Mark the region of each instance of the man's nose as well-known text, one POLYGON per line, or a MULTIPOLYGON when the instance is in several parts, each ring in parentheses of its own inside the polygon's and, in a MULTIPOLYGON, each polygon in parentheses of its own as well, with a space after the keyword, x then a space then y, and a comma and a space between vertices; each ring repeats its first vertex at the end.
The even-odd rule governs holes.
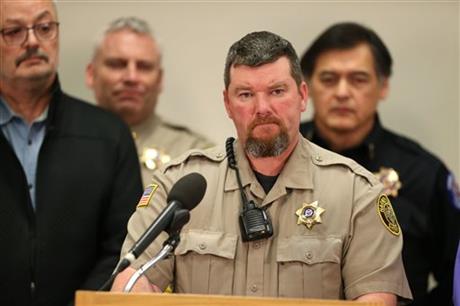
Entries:
POLYGON ((25 46, 28 48, 38 47, 39 43, 39 41, 36 36, 34 31, 33 28, 29 28, 26 33, 25 46))
POLYGON ((256 111, 259 115, 263 115, 271 113, 271 104, 269 98, 265 94, 261 93, 262 94, 256 94, 255 97, 255 103, 256 111))
POLYGON ((129 82, 137 82, 138 80, 138 72, 137 67, 133 64, 128 64, 125 70, 123 77, 124 81, 129 82))
POLYGON ((350 94, 350 86, 347 81, 347 80, 343 78, 344 79, 340 79, 337 85, 336 90, 336 96, 341 100, 343 100, 349 98, 350 94))

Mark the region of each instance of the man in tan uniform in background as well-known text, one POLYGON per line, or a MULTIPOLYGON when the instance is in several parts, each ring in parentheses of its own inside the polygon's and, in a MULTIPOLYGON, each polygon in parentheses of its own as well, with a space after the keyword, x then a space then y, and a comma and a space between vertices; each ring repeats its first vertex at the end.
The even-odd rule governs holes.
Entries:
POLYGON ((97 43, 92 60, 87 67, 86 80, 88 86, 94 90, 97 104, 102 107, 116 113, 131 127, 141 163, 142 175, 144 185, 149 184, 154 169, 191 148, 206 148, 212 146, 211 142, 186 128, 162 120, 155 112, 158 97, 162 89, 163 71, 161 65, 161 53, 158 45, 151 33, 149 26, 145 21, 135 17, 125 17, 117 19, 110 23, 97 43))
MULTIPOLYGON (((175 292, 185 293, 293 297, 369 301, 382 301, 387 305, 396 305, 398 299, 406 300, 411 298, 401 259, 402 238, 400 229, 387 196, 382 193, 382 186, 372 174, 351 160, 316 146, 301 136, 298 131, 301 113, 306 109, 307 87, 303 80, 297 55, 288 41, 271 32, 253 32, 231 46, 226 62, 224 99, 226 109, 236 128, 239 140, 230 143, 227 150, 217 147, 203 151, 194 151, 175 160, 154 174, 157 190, 151 193, 151 204, 139 205, 128 226, 128 233, 122 252, 122 257, 164 208, 168 193, 179 178, 191 172, 198 172, 206 178, 208 186, 203 200, 191 213, 191 220, 182 230, 180 243, 175 252, 175 256, 160 262, 143 276, 133 289, 139 291, 159 291, 172 283, 175 292), (268 234, 270 226, 265 226, 256 239, 244 239, 246 231, 239 224, 239 216, 243 208, 241 192, 256 203, 256 207, 267 214, 273 229, 273 235, 268 234), (233 156, 241 178, 241 187, 238 182, 237 172, 232 165, 233 156)), ((136 261, 116 278, 112 290, 121 290, 135 270, 157 254, 165 238, 165 234, 157 238, 136 261)))

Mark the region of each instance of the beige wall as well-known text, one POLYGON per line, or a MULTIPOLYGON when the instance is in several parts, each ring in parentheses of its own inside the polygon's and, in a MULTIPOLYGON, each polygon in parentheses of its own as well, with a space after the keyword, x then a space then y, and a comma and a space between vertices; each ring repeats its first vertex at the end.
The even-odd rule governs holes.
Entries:
MULTIPOLYGON (((394 74, 392 78, 390 95, 380 106, 382 122, 388 127, 412 137, 440 157, 460 177, 459 136, 459 15, 460 11, 458 1, 444 2, 356 2, 338 1, 325 3, 319 2, 261 2, 211 1, 203 2, 183 1, 179 2, 81 1, 58 1, 61 26, 61 50, 60 77, 64 88, 71 94, 93 101, 92 93, 84 85, 84 68, 90 57, 95 33, 112 19, 124 15, 136 15, 149 21, 161 43, 164 54, 165 86, 157 111, 165 117, 189 126, 221 144, 227 136, 234 134, 233 126, 226 116, 222 101, 223 69, 226 52, 231 44, 245 34, 258 30, 267 30, 275 32, 290 40, 301 55, 318 33, 335 21, 355 21, 363 23, 375 29, 390 48, 394 59, 394 74)), ((308 119, 310 111, 303 116, 308 119)))

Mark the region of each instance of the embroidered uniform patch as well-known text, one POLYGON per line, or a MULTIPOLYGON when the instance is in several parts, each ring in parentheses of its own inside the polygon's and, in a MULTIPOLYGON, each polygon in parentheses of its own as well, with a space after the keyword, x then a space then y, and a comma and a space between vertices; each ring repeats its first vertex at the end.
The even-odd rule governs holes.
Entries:
POLYGON ((149 205, 151 198, 155 192, 157 190, 158 186, 157 184, 149 184, 145 189, 142 196, 139 201, 137 205, 137 208, 143 207, 147 207, 149 205))
POLYGON ((382 222, 389 232, 398 237, 401 233, 400 227, 390 201, 387 195, 381 194, 377 201, 377 210, 379 215, 382 222))
POLYGON ((456 209, 460 210, 460 189, 454 175, 450 173, 447 178, 447 190, 449 194, 449 198, 451 202, 456 209))

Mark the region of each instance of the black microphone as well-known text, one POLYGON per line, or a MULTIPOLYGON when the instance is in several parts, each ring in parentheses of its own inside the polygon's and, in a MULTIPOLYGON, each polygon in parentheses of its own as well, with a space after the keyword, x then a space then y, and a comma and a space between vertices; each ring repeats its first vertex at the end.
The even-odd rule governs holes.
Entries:
POLYGON ((99 290, 108 290, 111 284, 116 275, 128 267, 153 241, 162 231, 178 233, 181 227, 188 222, 188 214, 184 215, 184 210, 189 211, 196 207, 202 200, 206 191, 207 183, 204 177, 197 173, 191 173, 179 179, 173 186, 167 198, 167 206, 154 221, 144 233, 131 248, 118 264, 111 277, 99 290))
POLYGON ((197 173, 190 173, 177 181, 172 187, 167 199, 168 206, 165 208, 128 252, 133 254, 137 258, 153 241, 163 230, 167 230, 174 216, 174 212, 178 209, 184 209, 191 210, 197 206, 204 196, 207 185, 205 178, 201 175, 197 173))

